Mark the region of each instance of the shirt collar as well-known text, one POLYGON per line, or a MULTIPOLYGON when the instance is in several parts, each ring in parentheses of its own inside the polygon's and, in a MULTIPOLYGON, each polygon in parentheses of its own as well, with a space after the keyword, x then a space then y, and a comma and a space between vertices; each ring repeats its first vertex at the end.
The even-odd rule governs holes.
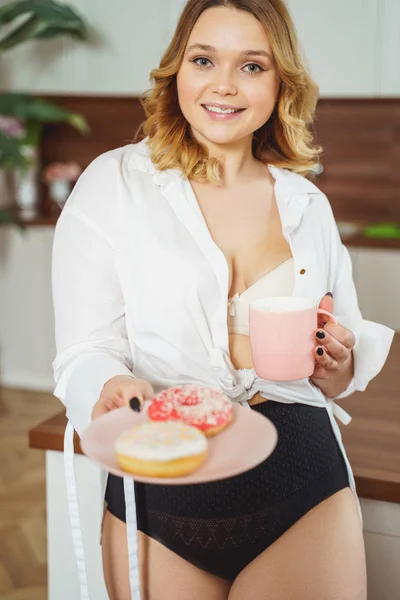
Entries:
MULTIPOLYGON (((275 192, 282 225, 283 234, 287 238, 289 234, 297 228, 300 223, 304 213, 313 195, 322 195, 322 192, 310 181, 304 177, 289 170, 276 167, 272 165, 268 165, 269 170, 275 181, 275 192)), ((185 178, 179 169, 168 169, 164 171, 158 170, 152 161, 150 155, 150 151, 147 144, 148 138, 146 138, 134 145, 134 150, 130 156, 129 165, 134 169, 152 174, 154 183, 163 189, 167 186, 180 182, 185 178)))
POLYGON ((316 187, 307 180, 299 175, 287 170, 268 165, 269 170, 275 181, 275 195, 282 226, 282 231, 286 240, 289 241, 289 236, 299 225, 311 199, 311 186, 319 192, 316 187))

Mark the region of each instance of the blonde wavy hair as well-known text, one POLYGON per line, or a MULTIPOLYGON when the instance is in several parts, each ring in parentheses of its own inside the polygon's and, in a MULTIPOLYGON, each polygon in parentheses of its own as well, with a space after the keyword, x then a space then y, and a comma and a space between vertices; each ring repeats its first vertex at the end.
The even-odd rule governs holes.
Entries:
POLYGON ((318 87, 311 77, 302 58, 293 21, 283 0, 189 0, 183 10, 171 42, 161 60, 160 65, 150 73, 152 87, 141 99, 146 118, 137 132, 136 139, 143 133, 147 138, 152 161, 159 170, 179 168, 188 179, 217 184, 221 181, 222 161, 209 155, 207 148, 196 140, 192 134, 189 124, 181 112, 178 99, 176 77, 181 65, 190 34, 199 16, 207 9, 221 6, 246 11, 256 17, 264 27, 270 42, 281 84, 277 103, 269 120, 253 134, 253 156, 264 163, 287 169, 305 176, 313 172, 323 148, 314 144, 310 126, 313 122, 318 96, 318 87))

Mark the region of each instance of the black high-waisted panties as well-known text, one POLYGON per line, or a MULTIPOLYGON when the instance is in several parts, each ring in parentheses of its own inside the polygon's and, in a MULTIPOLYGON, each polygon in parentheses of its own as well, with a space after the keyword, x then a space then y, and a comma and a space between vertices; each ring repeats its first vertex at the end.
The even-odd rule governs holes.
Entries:
MULTIPOLYGON (((266 549, 306 513, 325 499, 349 485, 346 467, 325 409, 298 404, 289 404, 267 401, 252 408, 269 418, 277 428, 279 439, 276 449, 266 461, 248 472, 222 481, 193 485, 159 485, 135 483, 138 529, 161 543, 194 565, 232 582, 243 568, 266 549)), ((121 478, 109 474, 105 498, 108 510, 119 519, 125 521, 125 508, 123 482, 121 478)))

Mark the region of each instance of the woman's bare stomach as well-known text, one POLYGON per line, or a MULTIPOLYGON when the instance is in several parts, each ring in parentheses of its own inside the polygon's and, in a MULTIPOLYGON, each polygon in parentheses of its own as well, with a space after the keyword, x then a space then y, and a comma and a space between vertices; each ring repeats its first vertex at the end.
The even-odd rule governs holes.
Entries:
MULTIPOLYGON (((250 369, 254 367, 252 359, 250 340, 249 336, 240 334, 231 333, 229 336, 229 341, 230 355, 233 366, 237 369, 246 368, 250 369)), ((264 398, 257 392, 249 401, 249 405, 255 405, 269 400, 264 398)))

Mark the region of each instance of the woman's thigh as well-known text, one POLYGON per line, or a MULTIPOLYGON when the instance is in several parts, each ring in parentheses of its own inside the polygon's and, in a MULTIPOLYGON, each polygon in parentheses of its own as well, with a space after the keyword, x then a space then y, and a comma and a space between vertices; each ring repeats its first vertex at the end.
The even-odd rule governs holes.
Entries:
MULTIPOLYGON (((158 542, 139 531, 138 536, 138 544, 141 585, 144 600, 164 600, 169 599, 184 600, 227 600, 231 584, 226 581, 198 568, 185 560, 158 542)), ((128 555, 125 523, 106 511, 103 524, 102 543, 103 565, 106 587, 111 600, 131 600, 129 581, 128 555)))
POLYGON ((345 488, 312 509, 266 550, 248 565, 234 581, 228 600, 247 600, 251 598, 259 600, 355 600, 367 600, 365 554, 363 536, 356 501, 350 488, 345 488))

